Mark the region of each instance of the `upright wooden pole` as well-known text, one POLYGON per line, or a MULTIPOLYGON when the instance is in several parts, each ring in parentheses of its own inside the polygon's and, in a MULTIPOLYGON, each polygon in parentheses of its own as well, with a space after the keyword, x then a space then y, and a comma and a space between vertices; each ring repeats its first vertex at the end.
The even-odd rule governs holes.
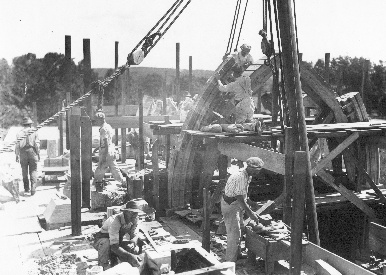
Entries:
POLYGON ((159 173, 158 152, 160 143, 160 139, 156 139, 153 144, 152 151, 152 158, 153 178, 153 203, 154 207, 156 210, 156 217, 158 218, 160 214, 160 210, 159 193, 159 173))
POLYGON ((292 127, 285 128, 285 167, 284 186, 284 190, 285 198, 283 204, 283 222, 289 225, 291 224, 292 207, 293 185, 293 176, 292 178, 293 173, 294 155, 293 140, 294 136, 292 127))
POLYGON ((87 107, 83 107, 81 110, 80 125, 81 123, 81 165, 82 177, 81 175, 82 183, 82 207, 90 208, 90 181, 92 177, 92 127, 91 120, 86 111, 87 107))
POLYGON ((165 75, 163 85, 163 92, 162 90, 163 94, 162 93, 163 106, 162 115, 166 115, 167 111, 167 72, 165 69, 165 75))
POLYGON ((33 118, 34 126, 36 127, 38 125, 37 112, 37 106, 36 101, 33 101, 32 104, 33 114, 33 118))
MULTIPOLYGON (((65 37, 65 77, 64 77, 66 97, 66 105, 69 105, 71 102, 71 91, 70 80, 71 58, 71 36, 67 35, 65 37)), ((69 133, 70 119, 71 110, 68 110, 66 114, 66 149, 69 150, 70 148, 70 137, 69 133)))
MULTIPOLYGON (((118 82, 116 78, 114 81, 114 90, 115 108, 115 115, 117 118, 118 114, 118 94, 117 96, 118 90, 118 82)), ((115 69, 117 69, 118 65, 118 46, 119 42, 117 41, 115 41, 115 69)), ((118 146, 118 144, 119 128, 115 129, 115 145, 118 146)))
MULTIPOLYGON (((83 66, 84 64, 83 80, 85 92, 87 92, 90 90, 91 86, 90 87, 91 81, 91 56, 90 43, 90 39, 83 39, 83 66)), ((87 115, 91 117, 92 113, 92 95, 84 101, 84 105, 86 108, 87 115)))
POLYGON ((294 193, 293 206, 291 228, 291 244, 290 249, 291 253, 290 264, 290 275, 301 275, 302 255, 302 245, 303 223, 305 200, 305 190, 307 174, 307 152, 301 151, 297 151, 294 155, 294 182, 296 183, 294 186, 294 193))
MULTIPOLYGON (((59 156, 63 155, 64 150, 64 146, 63 129, 63 114, 61 114, 58 116, 58 120, 59 136, 59 156)), ((59 112, 64 106, 64 100, 59 99, 59 107, 58 105, 59 112)))
POLYGON ((81 174, 80 143, 80 114, 72 114, 70 121, 71 122, 70 127, 70 156, 71 160, 70 164, 71 170, 71 215, 72 235, 77 236, 81 234, 81 174))
MULTIPOLYGON (((70 130, 69 132, 70 126, 70 121, 71 109, 70 109, 66 111, 66 149, 69 150, 70 148, 70 130)), ((71 94, 70 92, 66 92, 66 106, 68 106, 71 102, 71 94)))
POLYGON ((126 140, 127 142, 126 133, 127 132, 126 128, 121 128, 121 159, 122 163, 126 163, 126 157, 127 153, 126 146, 126 140))
POLYGON ((327 83, 330 83, 330 53, 325 53, 325 79, 327 83))
POLYGON ((144 142, 143 123, 143 95, 141 89, 138 89, 138 93, 139 111, 139 162, 138 166, 139 170, 145 169, 144 168, 144 142))
POLYGON ((361 96, 364 103, 366 102, 365 99, 365 93, 364 89, 366 81, 366 76, 368 72, 369 66, 369 60, 367 60, 365 59, 362 65, 362 73, 361 90, 361 96))
POLYGON ((189 56, 189 92, 191 96, 192 94, 193 86, 193 82, 192 67, 192 56, 189 56))
POLYGON ((294 58, 292 54, 291 31, 290 32, 291 24, 287 5, 287 1, 278 1, 277 4, 278 13, 280 34, 282 50, 283 76, 284 74, 284 85, 287 96, 287 100, 289 115, 290 125, 293 129, 293 134, 296 136, 293 140, 294 144, 294 149, 297 150, 300 148, 298 134, 298 117, 296 105, 296 100, 294 94, 295 88, 295 84, 294 79, 295 79, 293 67, 294 62, 294 58))
POLYGON ((176 95, 177 103, 180 103, 181 99, 180 88, 180 43, 176 43, 176 76, 175 91, 176 95))
POLYGON ((209 195, 210 195, 209 191, 205 186, 203 189, 203 224, 202 247, 209 252, 210 252, 210 228, 209 199, 209 195))
POLYGON ((280 25, 280 20, 284 20, 288 22, 287 27, 282 31, 285 31, 291 39, 282 41, 283 57, 284 58, 283 63, 287 64, 286 69, 293 72, 288 73, 294 77, 289 79, 285 76, 285 81, 293 82, 295 90, 286 90, 288 98, 294 98, 296 107, 297 115, 298 120, 293 124, 298 126, 299 142, 301 150, 306 152, 307 166, 306 202, 307 222, 309 233, 309 240, 318 245, 320 244, 318 225, 316 209, 314 189, 311 172, 311 167, 308 143, 304 108, 301 85, 297 48, 297 43, 295 33, 296 33, 294 23, 292 5, 292 1, 288 0, 286 1, 278 1, 279 23, 280 25), (292 59, 293 62, 285 61, 287 57, 292 59), (283 53, 288 51, 288 53, 283 53))

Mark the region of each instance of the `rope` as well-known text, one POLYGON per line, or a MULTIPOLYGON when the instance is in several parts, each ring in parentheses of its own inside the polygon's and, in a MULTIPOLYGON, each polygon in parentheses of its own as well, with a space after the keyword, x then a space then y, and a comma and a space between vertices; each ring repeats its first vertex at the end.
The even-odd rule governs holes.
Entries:
POLYGON ((245 6, 243 16, 241 23, 240 29, 239 32, 238 37, 234 51, 237 51, 237 48, 239 41, 242 29, 244 20, 247 7, 248 3, 249 0, 247 0, 245 6))
MULTIPOLYGON (((238 20, 239 13, 241 4, 241 0, 237 2, 239 3, 238 4, 236 18, 235 26, 233 30, 232 36, 232 40, 231 41, 233 46, 234 37, 236 30, 236 28, 238 20)), ((231 51, 231 46, 230 49, 231 51)))
POLYGON ((295 1, 296 0, 293 0, 294 10, 294 19, 295 27, 296 43, 297 53, 299 57, 298 39, 297 23, 296 9, 295 2, 295 1))
POLYGON ((233 42, 233 40, 231 43, 232 32, 233 32, 236 16, 237 7, 239 3, 239 0, 236 3, 236 4, 233 20, 231 29, 229 37, 227 46, 226 50, 225 55, 228 55, 230 53, 233 42))
MULTIPOLYGON (((110 76, 98 81, 91 83, 92 89, 76 100, 70 104, 63 108, 58 112, 38 125, 37 127, 30 130, 27 133, 20 137, 15 141, 0 149, 0 153, 11 152, 13 151, 16 144, 30 135, 36 132, 41 128, 45 126, 66 112, 70 109, 77 105, 90 96, 94 90, 98 90, 99 94, 103 95, 104 89, 106 87, 115 79, 124 73, 130 66, 128 62, 122 66, 117 68, 110 76)), ((151 33, 160 23, 167 15, 169 17, 159 29, 161 29, 169 20, 172 15, 173 15, 184 0, 177 0, 172 6, 162 17, 156 24, 147 34, 134 48, 131 52, 131 54, 135 52, 141 44, 151 33), (168 15, 171 12, 169 16, 168 15)), ((161 38, 170 28, 179 17, 189 4, 190 4, 191 0, 189 0, 176 16, 173 20, 148 50, 148 52, 156 45, 161 38)), ((98 100, 98 107, 101 107, 103 104, 103 98, 104 97, 100 96, 98 100)))

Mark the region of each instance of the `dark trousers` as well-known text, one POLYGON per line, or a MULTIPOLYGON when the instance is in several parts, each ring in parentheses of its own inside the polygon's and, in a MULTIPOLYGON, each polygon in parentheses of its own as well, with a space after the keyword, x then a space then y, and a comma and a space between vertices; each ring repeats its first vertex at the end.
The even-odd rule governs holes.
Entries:
POLYGON ((27 191, 31 190, 31 191, 35 192, 37 180, 37 169, 38 157, 33 148, 30 148, 26 149, 22 148, 20 151, 20 162, 22 170, 23 181, 24 185, 24 190, 27 191), (30 177, 30 179, 28 179, 28 173, 30 177), (29 183, 31 183, 31 187, 30 185, 29 183))

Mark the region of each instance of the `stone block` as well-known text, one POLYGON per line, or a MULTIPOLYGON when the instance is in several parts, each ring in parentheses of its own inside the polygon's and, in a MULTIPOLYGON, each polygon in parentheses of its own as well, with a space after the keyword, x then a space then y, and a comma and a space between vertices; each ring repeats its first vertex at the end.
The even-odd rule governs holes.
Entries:
POLYGON ((54 199, 53 197, 49 203, 46 208, 43 214, 44 217, 48 226, 52 229, 54 224, 66 224, 71 223, 71 203, 70 199, 54 199))

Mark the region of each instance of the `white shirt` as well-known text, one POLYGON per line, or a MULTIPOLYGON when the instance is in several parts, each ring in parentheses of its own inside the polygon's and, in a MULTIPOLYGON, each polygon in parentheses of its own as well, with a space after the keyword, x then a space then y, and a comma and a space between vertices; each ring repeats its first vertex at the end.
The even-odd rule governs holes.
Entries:
POLYGON ((234 197, 238 195, 242 195, 245 200, 247 197, 249 184, 251 181, 252 177, 248 175, 247 171, 244 169, 230 176, 227 181, 224 192, 225 195, 229 197, 234 197))
POLYGON ((243 56, 242 56, 241 52, 238 52, 232 55, 235 60, 235 62, 241 66, 242 66, 249 62, 252 64, 253 64, 253 60, 252 56, 248 53, 247 55, 243 56))

